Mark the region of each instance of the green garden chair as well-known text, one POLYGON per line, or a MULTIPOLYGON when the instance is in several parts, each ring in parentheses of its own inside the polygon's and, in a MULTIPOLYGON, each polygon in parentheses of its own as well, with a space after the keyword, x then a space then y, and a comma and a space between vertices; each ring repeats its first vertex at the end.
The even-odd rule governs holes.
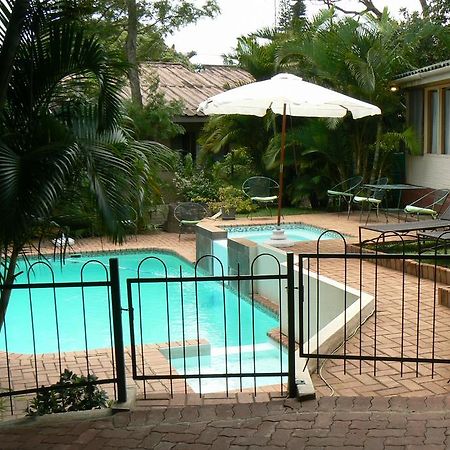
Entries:
MULTIPOLYGON (((360 221, 362 220, 362 216, 364 205, 368 205, 368 211, 366 221, 366 225, 367 223, 372 209, 375 208, 377 219, 379 215, 379 210, 382 205, 382 203, 387 191, 385 187, 388 182, 388 177, 382 177, 372 183, 372 187, 365 187, 353 197, 353 202, 360 206, 360 221)), ((385 215, 387 221, 387 214, 385 209, 385 215)))
POLYGON ((253 176, 244 181, 242 186, 242 190, 247 197, 251 199, 252 203, 265 207, 272 217, 272 213, 268 206, 272 204, 275 204, 278 199, 279 184, 274 180, 268 177, 260 176, 253 176))
POLYGON ((363 177, 359 176, 354 176, 341 182, 327 191, 328 197, 333 201, 338 201, 338 213, 341 209, 341 201, 347 202, 347 209, 348 213, 347 216, 349 219, 353 199, 356 193, 359 189, 363 179, 363 177))
POLYGON ((416 200, 412 203, 408 205, 404 208, 405 216, 406 221, 408 214, 416 216, 418 221, 420 216, 425 216, 432 217, 433 219, 437 218, 450 192, 446 189, 436 189, 429 192, 416 200))
POLYGON ((208 211, 202 204, 193 202, 184 202, 177 205, 174 210, 174 215, 175 219, 179 222, 179 239, 181 238, 181 234, 185 229, 194 227, 203 219, 208 215, 208 211))

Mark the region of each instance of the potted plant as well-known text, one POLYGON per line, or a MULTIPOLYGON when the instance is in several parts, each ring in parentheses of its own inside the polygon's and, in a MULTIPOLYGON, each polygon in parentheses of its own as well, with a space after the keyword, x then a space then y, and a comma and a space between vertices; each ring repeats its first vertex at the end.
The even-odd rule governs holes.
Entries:
POLYGON ((232 186, 225 186, 218 189, 218 200, 209 204, 210 210, 221 211, 221 216, 223 220, 234 220, 237 212, 249 212, 252 208, 251 201, 243 196, 242 191, 232 186))

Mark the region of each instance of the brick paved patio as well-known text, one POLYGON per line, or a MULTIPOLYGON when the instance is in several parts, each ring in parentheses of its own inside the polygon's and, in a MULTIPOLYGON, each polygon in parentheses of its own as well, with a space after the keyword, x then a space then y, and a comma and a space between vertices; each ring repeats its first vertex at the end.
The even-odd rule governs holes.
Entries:
POLYGON ((418 397, 411 398, 393 397, 326 397, 301 403, 291 399, 256 399, 249 395, 242 394, 227 404, 223 399, 208 399, 215 404, 167 406, 158 406, 141 403, 132 411, 100 419, 77 420, 69 417, 47 417, 42 420, 13 426, 5 424, 0 426, 0 445, 2 449, 44 450, 155 449, 191 450, 214 449, 254 450, 261 449, 340 449, 414 449, 442 450, 450 447, 450 396, 418 397))

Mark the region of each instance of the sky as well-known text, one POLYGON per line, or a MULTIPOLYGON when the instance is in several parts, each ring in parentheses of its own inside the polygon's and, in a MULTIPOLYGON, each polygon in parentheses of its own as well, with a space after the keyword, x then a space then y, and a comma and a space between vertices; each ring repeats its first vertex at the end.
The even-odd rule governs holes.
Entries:
MULTIPOLYGON (((198 54, 190 60, 196 64, 222 64, 222 54, 230 53, 236 44, 236 39, 240 36, 245 35, 265 27, 273 27, 275 22, 276 6, 280 0, 217 0, 221 10, 220 15, 213 19, 201 19, 197 24, 188 26, 180 30, 173 35, 167 38, 167 43, 175 46, 177 51, 187 53, 193 50, 198 54)), ((374 4, 381 9, 387 5, 393 16, 397 15, 400 8, 407 6, 409 10, 419 10, 419 0, 374 0, 374 4)), ((320 1, 305 2, 308 6, 307 15, 312 16, 319 8, 320 1)), ((347 6, 354 9, 357 2, 356 0, 347 0, 347 6)), ((201 0, 196 3, 203 4, 201 0)))

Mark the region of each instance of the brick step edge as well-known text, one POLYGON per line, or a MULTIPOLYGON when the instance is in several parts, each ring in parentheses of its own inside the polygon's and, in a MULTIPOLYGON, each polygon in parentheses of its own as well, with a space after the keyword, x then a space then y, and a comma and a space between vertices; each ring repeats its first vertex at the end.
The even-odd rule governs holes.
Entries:
MULTIPOLYGON (((382 259, 377 260, 380 266, 401 272, 405 271, 406 274, 412 275, 417 277, 419 273, 419 263, 413 260, 405 259, 407 260, 393 259, 382 259)), ((436 276, 436 282, 448 285, 450 285, 450 270, 446 268, 425 263, 421 263, 420 266, 421 278, 434 281, 436 276)), ((347 244, 347 253, 361 253, 361 250, 359 246, 355 244, 347 244)), ((367 254, 375 254, 376 252, 368 249, 363 249, 362 255, 367 254)), ((376 264, 371 259, 367 261, 376 264)), ((384 254, 381 252, 377 252, 380 255, 384 254)))

